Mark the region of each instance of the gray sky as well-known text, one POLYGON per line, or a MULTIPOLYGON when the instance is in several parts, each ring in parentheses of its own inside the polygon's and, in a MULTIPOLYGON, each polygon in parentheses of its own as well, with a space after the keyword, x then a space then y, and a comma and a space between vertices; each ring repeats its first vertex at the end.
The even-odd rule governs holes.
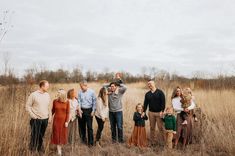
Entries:
POLYGON ((235 1, 231 0, 165 0, 71 0, 62 1, 60 0, 20 0, 22 1, 0 0, 0 11, 9 10, 14 11, 12 18, 12 23, 14 26, 5 37, 0 46, 0 54, 7 50, 11 55, 11 62, 18 73, 20 73, 34 64, 42 64, 49 69, 56 69, 62 66, 66 68, 70 68, 76 65, 81 65, 85 70, 90 69, 100 71, 107 67, 111 70, 115 71, 124 70, 133 73, 140 73, 143 66, 149 67, 152 66, 169 71, 189 76, 195 71, 202 71, 212 73, 222 72, 228 74, 233 74, 235 66, 235 1))

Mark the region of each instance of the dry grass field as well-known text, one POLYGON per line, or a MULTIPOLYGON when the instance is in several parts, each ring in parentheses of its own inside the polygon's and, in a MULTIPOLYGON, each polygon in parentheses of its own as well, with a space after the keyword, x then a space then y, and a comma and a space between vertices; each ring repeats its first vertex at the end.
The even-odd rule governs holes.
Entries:
MULTIPOLYGON (((211 90, 194 90, 197 106, 201 108, 202 112, 202 119, 200 116, 200 122, 197 123, 194 133, 196 137, 194 143, 188 146, 184 151, 180 150, 175 150, 170 151, 159 145, 147 149, 143 151, 135 147, 129 148, 124 144, 112 144, 111 142, 109 122, 106 122, 102 138, 103 148, 93 147, 94 148, 89 148, 81 144, 78 136, 75 145, 66 145, 63 150, 63 155, 78 155, 101 156, 105 155, 109 156, 118 155, 125 155, 129 156, 144 155, 148 156, 153 155, 215 155, 235 155, 235 108, 234 104, 235 98, 235 91, 229 90, 223 90, 219 91, 211 90)), ((29 93, 36 88, 32 88, 23 86, 14 86, 9 88, 0 87, 0 121, 1 125, 0 132, 0 155, 15 156, 26 156, 31 154, 28 150, 29 137, 30 133, 29 128, 29 117, 25 110, 25 102, 29 93)), ((136 84, 128 84, 128 90, 123 99, 124 107, 124 136, 127 141, 132 131, 133 125, 132 116, 135 109, 135 105, 139 102, 143 102, 144 95, 147 90, 144 84, 140 83, 136 84)), ((56 155, 56 146, 50 145, 51 123, 47 129, 44 140, 46 152, 45 155, 56 155)), ((55 98, 56 90, 60 88, 68 89, 73 88, 79 88, 78 84, 52 84, 49 92, 52 98, 55 98)), ((88 85, 97 91, 97 94, 101 84, 96 83, 92 83, 88 85)), ((167 105, 170 105, 170 93, 172 92, 172 88, 163 91, 167 92, 167 105)), ((96 131, 96 121, 94 120, 94 134, 96 131)), ((149 124, 148 121, 146 127, 149 134, 149 124)))

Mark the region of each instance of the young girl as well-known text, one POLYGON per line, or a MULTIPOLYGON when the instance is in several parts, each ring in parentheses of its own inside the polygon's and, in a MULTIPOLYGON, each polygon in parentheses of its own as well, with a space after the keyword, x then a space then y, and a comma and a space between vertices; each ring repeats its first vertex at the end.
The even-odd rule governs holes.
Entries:
POLYGON ((54 116, 53 119, 53 127, 52 134, 51 143, 57 145, 57 147, 58 155, 62 155, 62 146, 60 145, 65 145, 67 142, 67 138, 68 138, 67 134, 68 130, 69 117, 70 107, 69 102, 67 99, 67 95, 65 90, 61 89, 58 92, 57 96, 58 98, 53 101, 52 115, 54 116))
MULTIPOLYGON (((187 94, 190 94, 192 98, 192 100, 195 104, 195 98, 192 93, 192 90, 189 88, 184 89, 189 93, 187 94)), ((194 121, 197 122, 198 120, 196 116, 196 115, 193 110, 192 110, 194 121)))
MULTIPOLYGON (((185 109, 189 108, 193 102, 194 105, 195 104, 194 100, 195 101, 194 95, 193 97, 192 92, 190 88, 187 88, 183 90, 183 93, 182 93, 180 102, 182 103, 182 108, 185 109)), ((182 118, 183 122, 182 124, 185 125, 187 124, 187 121, 188 113, 184 112, 186 111, 181 111, 180 116, 182 118)), ((198 121, 196 115, 195 115, 193 110, 192 110, 194 121, 196 122, 198 121)))
POLYGON ((105 122, 108 117, 109 108, 108 107, 108 92, 105 88, 101 88, 99 92, 99 94, 97 100, 97 104, 96 109, 95 116, 98 126, 97 132, 96 135, 96 145, 99 146, 100 146, 100 140, 102 132, 104 125, 105 122))
POLYGON ((78 128, 77 121, 77 115, 81 116, 81 110, 80 105, 79 105, 76 97, 76 93, 75 89, 70 89, 67 94, 67 97, 69 101, 70 107, 70 115, 68 128, 69 130, 68 140, 70 144, 74 143, 76 138, 77 128, 78 128))
MULTIPOLYGON (((184 90, 182 94, 180 102, 181 102, 182 106, 182 107, 184 110, 188 108, 190 106, 191 106, 192 97, 188 92, 187 90, 184 90)), ((181 117, 183 122, 182 125, 186 125, 187 123, 187 121, 188 113, 184 111, 181 111, 180 113, 180 117, 181 117)))
POLYGON ((165 139, 166 137, 165 141, 166 139, 166 147, 172 149, 172 145, 173 135, 176 134, 176 119, 174 115, 173 114, 173 108, 171 107, 167 107, 164 114, 165 116, 164 115, 163 120, 165 124, 165 132, 166 130, 165 136, 166 134, 165 139))
POLYGON ((128 142, 128 146, 130 147, 132 145, 138 146, 139 148, 143 148, 147 147, 147 139, 145 125, 145 120, 148 120, 147 116, 145 114, 144 116, 142 115, 143 111, 143 105, 139 103, 139 104, 136 105, 136 112, 134 114, 133 119, 135 123, 134 129, 132 134, 128 142))

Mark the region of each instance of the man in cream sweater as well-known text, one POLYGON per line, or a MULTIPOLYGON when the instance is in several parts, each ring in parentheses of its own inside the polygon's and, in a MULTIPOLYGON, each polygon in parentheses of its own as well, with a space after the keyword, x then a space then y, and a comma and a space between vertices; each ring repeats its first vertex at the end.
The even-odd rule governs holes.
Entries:
POLYGON ((30 144, 29 147, 32 152, 36 151, 36 149, 39 153, 44 152, 43 145, 43 139, 48 123, 48 119, 50 118, 51 120, 51 108, 50 103, 51 101, 50 96, 47 91, 48 91, 49 87, 49 82, 45 80, 43 80, 39 83, 39 87, 41 87, 36 91, 30 94, 26 103, 26 110, 29 114, 31 118, 30 120, 31 134, 30 144))

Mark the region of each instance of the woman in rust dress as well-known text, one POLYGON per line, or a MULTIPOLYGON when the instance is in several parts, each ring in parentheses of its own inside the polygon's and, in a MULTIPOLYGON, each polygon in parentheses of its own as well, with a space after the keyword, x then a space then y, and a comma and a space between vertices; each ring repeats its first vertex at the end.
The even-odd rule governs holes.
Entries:
POLYGON ((62 89, 58 91, 58 98, 53 101, 52 115, 54 116, 53 121, 53 129, 52 134, 51 143, 57 145, 57 147, 58 155, 62 155, 62 145, 63 145, 67 143, 68 134, 68 130, 69 114, 70 107, 69 102, 67 99, 67 94, 65 90, 62 89))

